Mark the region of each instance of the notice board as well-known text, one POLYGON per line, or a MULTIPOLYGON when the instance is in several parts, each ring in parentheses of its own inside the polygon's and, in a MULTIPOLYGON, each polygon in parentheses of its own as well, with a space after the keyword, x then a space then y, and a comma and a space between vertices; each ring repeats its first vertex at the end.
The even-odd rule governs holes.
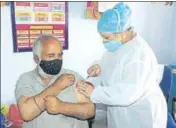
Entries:
POLYGON ((13 34, 13 43, 14 49, 13 47, 14 52, 25 52, 32 51, 33 44, 34 40, 42 34, 49 34, 55 36, 60 41, 63 46, 64 49, 68 49, 68 3, 66 2, 24 2, 20 1, 18 2, 12 2, 11 5, 12 28, 13 34))

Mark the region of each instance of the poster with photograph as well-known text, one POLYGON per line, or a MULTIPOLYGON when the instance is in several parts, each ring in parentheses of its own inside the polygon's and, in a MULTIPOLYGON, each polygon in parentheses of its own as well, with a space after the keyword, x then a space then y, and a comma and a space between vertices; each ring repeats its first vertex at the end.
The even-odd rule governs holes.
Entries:
POLYGON ((96 1, 89 1, 88 3, 87 1, 86 14, 86 18, 91 19, 99 19, 101 15, 101 14, 98 10, 98 2, 96 1))
POLYGON ((87 2, 86 13, 86 18, 91 19, 100 19, 101 16, 104 11, 108 9, 113 7, 115 4, 120 3, 118 2, 114 2, 110 1, 112 2, 108 2, 102 1, 104 2, 93 1, 89 1, 87 2))
POLYGON ((68 49, 68 3, 66 2, 24 2, 20 1, 18 2, 13 2, 12 1, 11 6, 12 26, 13 34, 14 52, 21 52, 32 51, 33 44, 34 40, 42 34, 50 34, 56 37, 62 44, 64 49, 68 49))

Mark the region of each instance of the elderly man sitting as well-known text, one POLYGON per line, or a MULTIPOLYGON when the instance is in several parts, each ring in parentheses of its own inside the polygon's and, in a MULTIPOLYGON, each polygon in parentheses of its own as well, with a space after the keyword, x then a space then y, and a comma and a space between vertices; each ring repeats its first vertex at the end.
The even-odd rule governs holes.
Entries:
POLYGON ((78 79, 82 79, 78 74, 70 70, 64 69, 62 67, 62 57, 63 53, 62 51, 62 47, 59 41, 55 37, 48 35, 42 35, 34 42, 33 51, 34 60, 37 65, 35 69, 31 71, 25 73, 21 75, 16 85, 15 94, 21 116, 25 122, 23 127, 26 128, 88 128, 88 123, 86 119, 93 117, 95 112, 94 104, 90 102, 90 100, 85 97, 81 94, 75 89, 75 84, 78 79))

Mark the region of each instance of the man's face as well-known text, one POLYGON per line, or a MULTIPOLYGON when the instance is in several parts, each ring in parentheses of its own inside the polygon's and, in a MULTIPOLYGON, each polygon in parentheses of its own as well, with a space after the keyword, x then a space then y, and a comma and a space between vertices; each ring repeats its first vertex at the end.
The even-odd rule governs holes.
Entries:
POLYGON ((46 41, 42 43, 41 50, 41 60, 53 60, 58 59, 62 60, 63 50, 62 46, 61 45, 57 40, 53 39, 50 39, 46 40, 46 41))

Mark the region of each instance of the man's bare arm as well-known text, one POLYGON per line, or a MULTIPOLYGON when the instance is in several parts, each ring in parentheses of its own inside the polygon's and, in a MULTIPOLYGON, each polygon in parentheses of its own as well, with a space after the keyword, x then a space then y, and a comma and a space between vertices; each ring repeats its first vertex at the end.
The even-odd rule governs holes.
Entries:
POLYGON ((94 104, 90 101, 90 99, 86 97, 82 94, 79 92, 78 92, 77 88, 75 88, 75 92, 78 103, 77 104, 67 103, 63 103, 63 108, 66 108, 62 111, 61 112, 61 113, 67 115, 75 117, 81 119, 85 119, 92 118, 95 114, 95 108, 94 104))
POLYGON ((29 121, 33 119, 39 115, 45 110, 44 99, 46 96, 50 95, 57 96, 62 90, 71 85, 74 83, 74 76, 70 74, 63 74, 51 85, 46 89, 40 93, 34 96, 28 97, 24 96, 19 99, 18 104, 20 112, 21 115, 24 120, 29 121))
POLYGON ((61 114, 74 117, 81 119, 88 119, 94 116, 95 114, 95 107, 93 103, 88 98, 76 91, 76 95, 77 97, 78 103, 70 103, 62 101, 56 97, 54 96, 49 96, 45 97, 45 106, 48 113, 53 114, 61 114))
POLYGON ((29 121, 33 119, 39 115, 45 110, 44 103, 44 97, 48 95, 56 95, 61 91, 57 86, 59 85, 55 85, 55 83, 42 92, 34 96, 30 97, 24 96, 19 99, 18 104, 21 116, 25 121, 29 121))
POLYGON ((61 104, 62 107, 60 107, 60 112, 58 113, 62 114, 75 117, 81 119, 87 119, 92 118, 95 114, 95 108, 94 104, 90 102, 88 103, 70 103, 62 102, 62 106, 61 104))

